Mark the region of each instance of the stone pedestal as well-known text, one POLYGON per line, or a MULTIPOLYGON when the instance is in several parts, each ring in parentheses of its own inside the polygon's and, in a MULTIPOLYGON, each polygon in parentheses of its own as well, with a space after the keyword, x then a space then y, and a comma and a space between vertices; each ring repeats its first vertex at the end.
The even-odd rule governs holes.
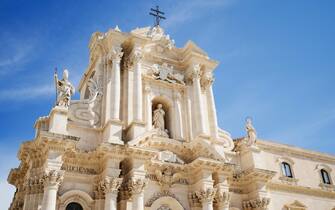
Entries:
POLYGON ((132 122, 129 127, 127 131, 126 139, 128 140, 132 140, 144 133, 146 130, 146 124, 143 122, 132 122))
POLYGON ((49 115, 49 132, 60 134, 67 135, 68 131, 67 133, 68 112, 68 108, 65 107, 55 106, 51 111, 49 115))
POLYGON ((124 144, 122 140, 121 141, 122 135, 122 122, 118 120, 111 120, 107 122, 103 130, 103 143, 122 144, 124 144))

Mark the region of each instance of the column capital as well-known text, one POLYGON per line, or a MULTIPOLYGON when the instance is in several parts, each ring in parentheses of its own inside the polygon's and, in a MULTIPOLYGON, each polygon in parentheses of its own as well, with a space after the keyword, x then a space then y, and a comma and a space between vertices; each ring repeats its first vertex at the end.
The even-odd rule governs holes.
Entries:
POLYGON ((45 188, 46 187, 60 187, 58 186, 62 183, 64 176, 64 171, 61 171, 51 170, 43 176, 43 180, 45 188))
POLYGON ((134 47, 133 52, 132 50, 131 61, 132 64, 136 64, 140 62, 142 60, 143 56, 143 51, 141 47, 134 47))
POLYGON ((244 201, 242 203, 243 210, 265 210, 267 209, 270 202, 270 198, 264 197, 262 198, 258 198, 250 200, 244 201))
POLYGON ((201 75, 201 65, 199 64, 193 64, 191 71, 191 75, 192 79, 200 79, 201 75))
POLYGON ((216 195, 214 199, 215 199, 217 205, 220 206, 228 206, 231 198, 231 194, 230 196, 229 191, 221 191, 219 188, 216 193, 216 195))
POLYGON ((201 80, 201 84, 204 89, 206 89, 212 85, 214 81, 214 77, 212 73, 213 72, 206 71, 202 76, 201 80))
POLYGON ((136 178, 138 179, 134 178, 132 178, 128 180, 127 185, 128 192, 132 195, 137 194, 139 194, 143 192, 145 187, 147 186, 147 181, 146 179, 136 178))
POLYGON ((205 190, 196 191, 196 194, 199 199, 202 203, 209 202, 213 202, 214 198, 216 194, 216 189, 212 188, 208 188, 205 190))
POLYGON ((122 57, 124 53, 122 52, 122 48, 118 46, 113 46, 110 52, 108 53, 107 58, 109 62, 115 62, 120 63, 122 57))
POLYGON ((120 187, 122 183, 123 178, 111 177, 105 177, 100 183, 101 188, 102 190, 105 194, 110 193, 112 193, 117 194, 120 187))

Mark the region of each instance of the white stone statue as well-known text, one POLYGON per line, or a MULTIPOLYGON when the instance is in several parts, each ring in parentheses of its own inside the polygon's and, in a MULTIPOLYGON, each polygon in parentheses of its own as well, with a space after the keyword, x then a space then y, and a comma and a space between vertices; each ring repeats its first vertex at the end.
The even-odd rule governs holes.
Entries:
POLYGON ((246 144, 249 146, 253 145, 256 141, 257 137, 256 131, 252 124, 252 122, 251 118, 247 118, 246 121, 246 132, 247 130, 246 144))
POLYGON ((54 76, 56 88, 57 98, 56 105, 68 108, 70 104, 71 96, 75 93, 75 89, 73 85, 68 81, 69 74, 67 69, 64 69, 63 74, 63 79, 61 80, 58 79, 58 76, 56 72, 55 72, 54 76))
POLYGON ((156 109, 154 110, 153 115, 153 127, 158 131, 158 135, 166 137, 168 137, 167 130, 165 128, 165 110, 164 112, 162 104, 158 104, 156 109))

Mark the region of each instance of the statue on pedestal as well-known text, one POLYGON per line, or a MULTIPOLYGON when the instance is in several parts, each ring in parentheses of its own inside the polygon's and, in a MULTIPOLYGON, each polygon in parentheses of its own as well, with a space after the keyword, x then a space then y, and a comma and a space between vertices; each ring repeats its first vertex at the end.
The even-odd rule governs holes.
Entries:
POLYGON ((168 137, 168 131, 169 130, 165 129, 165 110, 164 112, 162 104, 158 104, 156 109, 154 110, 153 115, 153 127, 158 130, 158 135, 165 137, 168 137))
POLYGON ((56 90, 57 97, 56 104, 58 106, 60 106, 68 108, 70 104, 71 96, 75 93, 75 89, 73 85, 69 82, 68 78, 69 74, 67 69, 64 69, 63 74, 63 79, 59 80, 58 77, 57 73, 56 71, 54 75, 56 90))
POLYGON ((246 144, 249 146, 253 145, 256 141, 257 136, 255 128, 253 127, 251 118, 247 118, 246 121, 246 132, 247 130, 246 144))

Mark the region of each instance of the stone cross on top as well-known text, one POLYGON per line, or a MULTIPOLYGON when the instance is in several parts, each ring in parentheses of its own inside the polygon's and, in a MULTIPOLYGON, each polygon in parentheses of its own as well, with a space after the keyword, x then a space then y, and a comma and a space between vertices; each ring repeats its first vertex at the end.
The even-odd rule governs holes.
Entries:
POLYGON ((156 6, 156 9, 151 8, 150 10, 153 12, 148 13, 151 15, 155 17, 155 26, 159 26, 160 20, 163 19, 167 19, 163 16, 161 16, 165 14, 165 13, 159 10, 159 6, 156 6))

